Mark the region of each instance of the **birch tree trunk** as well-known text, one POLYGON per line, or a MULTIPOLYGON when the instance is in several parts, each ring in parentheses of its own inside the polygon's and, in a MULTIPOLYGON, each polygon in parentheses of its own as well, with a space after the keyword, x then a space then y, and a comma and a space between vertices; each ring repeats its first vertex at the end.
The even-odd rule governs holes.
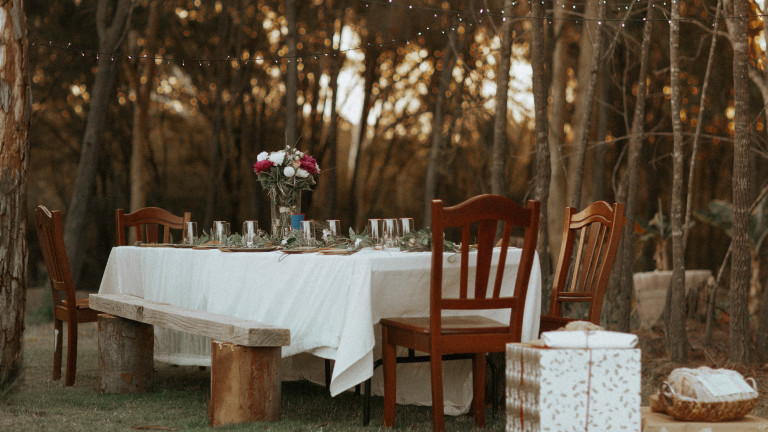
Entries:
POLYGON ((673 270, 669 285, 667 289, 665 322, 666 334, 666 351, 670 360, 681 363, 687 360, 688 344, 685 325, 686 312, 685 307, 685 263, 682 222, 682 212, 683 208, 682 197, 683 192, 684 152, 682 124, 680 116, 681 109, 679 34, 680 14, 680 0, 672 0, 671 9, 670 34, 670 74, 671 96, 671 117, 673 129, 673 176, 671 210, 671 221, 673 256, 673 270))
POLYGON ((548 87, 546 77, 544 54, 544 27, 546 20, 545 14, 541 2, 535 0, 531 0, 530 4, 532 15, 532 27, 531 48, 532 80, 535 114, 535 129, 536 167, 534 196, 541 204, 540 224, 537 248, 543 275, 549 275, 549 254, 547 250, 547 209, 550 181, 550 164, 547 111, 547 93, 548 87))
POLYGON ((76 177, 66 219, 64 237, 72 274, 77 286, 85 254, 84 241, 89 220, 91 199, 93 194, 99 159, 102 147, 102 137, 108 111, 110 97, 114 88, 114 81, 117 67, 113 54, 118 52, 129 25, 133 4, 132 0, 99 0, 97 5, 96 22, 99 39, 98 69, 91 94, 91 102, 89 107, 76 177))
POLYGON ((0 322, 0 394, 17 378, 22 366, 22 338, 24 323, 27 253, 26 230, 26 206, 27 177, 29 162, 29 134, 32 103, 28 72, 28 51, 23 0, 0 1, 0 74, 0 233, 0 322))
POLYGON ((440 78, 433 117, 430 149, 427 162, 424 197, 424 220, 427 225, 431 219, 431 200, 435 198, 437 194, 440 159, 445 140, 443 131, 445 118, 445 101, 452 77, 452 72, 456 59, 456 48, 458 25, 454 30, 450 31, 443 51, 440 78))
POLYGON ((602 40, 602 24, 605 18, 606 1, 602 0, 589 0, 585 14, 587 18, 583 27, 579 71, 580 83, 588 83, 586 88, 580 89, 579 93, 575 129, 575 143, 571 167, 569 171, 570 177, 568 183, 570 188, 569 195, 569 205, 578 209, 581 205, 581 197, 584 173, 584 166, 591 125, 592 114, 594 105, 595 93, 600 63, 602 40), (590 20, 594 16, 597 20, 590 20))
MULTIPOLYGON (((651 36, 653 25, 653 4, 651 0, 647 6, 646 18, 643 29, 643 38, 641 46, 641 56, 640 69, 637 82, 637 97, 634 108, 631 133, 629 139, 629 148, 626 179, 624 187, 626 191, 626 203, 625 212, 626 218, 625 227, 634 227, 636 218, 638 175, 640 156, 644 135, 644 128, 648 67, 650 51, 651 36)), ((630 328, 631 301, 633 289, 634 229, 627 228, 622 231, 620 254, 620 276, 619 291, 616 308, 617 326, 619 331, 628 332, 630 328)))
MULTIPOLYGON (((512 19, 508 19, 502 24, 500 37, 501 43, 499 65, 497 75, 496 102, 493 144, 491 164, 491 192, 496 194, 505 195, 506 189, 505 170, 508 152, 506 136, 508 93, 509 84, 512 41, 512 19)), ((506 0, 503 8, 507 11, 512 11, 514 3, 512 0, 506 0)))
POLYGON ((297 8, 295 0, 284 0, 287 31, 286 42, 288 50, 288 56, 286 68, 286 79, 285 84, 286 88, 285 101, 285 123, 284 127, 285 133, 286 145, 296 145, 297 139, 297 126, 298 110, 297 105, 298 83, 298 56, 297 43, 298 45, 296 14, 297 8))
POLYGON ((749 235, 749 135, 750 131, 748 58, 748 21, 749 5, 746 0, 731 0, 733 5, 729 29, 733 51, 734 121, 734 158, 732 174, 732 191, 734 210, 732 230, 733 251, 731 268, 730 301, 731 305, 730 328, 730 360, 737 363, 745 363, 751 361, 752 354, 748 310, 748 304, 751 270, 749 235))
POLYGON ((150 59, 157 53, 157 32, 159 21, 159 0, 151 0, 148 6, 148 18, 145 37, 146 43, 146 53, 150 60, 140 60, 138 44, 135 39, 130 37, 134 59, 138 62, 133 82, 136 93, 133 115, 132 146, 130 173, 131 194, 130 199, 130 211, 135 211, 146 206, 146 182, 144 168, 146 161, 146 153, 149 147, 149 122, 150 96, 154 88, 154 79, 156 68, 155 61, 150 59))

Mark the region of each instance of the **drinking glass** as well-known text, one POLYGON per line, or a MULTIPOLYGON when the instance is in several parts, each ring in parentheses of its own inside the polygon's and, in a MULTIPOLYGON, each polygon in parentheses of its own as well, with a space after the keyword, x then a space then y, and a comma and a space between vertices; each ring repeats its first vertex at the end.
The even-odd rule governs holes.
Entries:
POLYGON ((304 220, 300 222, 301 230, 301 237, 307 245, 312 245, 315 239, 315 235, 314 230, 315 224, 313 220, 304 220))
POLYGON ((413 218, 409 218, 405 217, 399 219, 400 229, 400 236, 404 236, 410 233, 415 230, 413 218))
POLYGON ((340 220, 328 220, 327 222, 329 231, 332 236, 338 236, 340 232, 340 220))
POLYGON ((226 246, 227 245, 230 233, 230 224, 225 221, 214 221, 213 228, 213 234, 214 240, 222 245, 226 246))
POLYGON ((197 222, 185 222, 184 227, 182 238, 182 244, 193 245, 198 241, 197 222))
POLYGON ((382 220, 382 242, 385 250, 399 250, 399 244, 398 220, 393 218, 388 218, 382 220))
POLYGON ((382 238, 382 219, 369 219, 367 227, 370 238, 373 240, 374 246, 379 246, 381 242, 382 238))
POLYGON ((257 242, 259 229, 258 226, 258 221, 254 220, 248 220, 243 222, 242 234, 243 246, 249 248, 255 247, 257 242))

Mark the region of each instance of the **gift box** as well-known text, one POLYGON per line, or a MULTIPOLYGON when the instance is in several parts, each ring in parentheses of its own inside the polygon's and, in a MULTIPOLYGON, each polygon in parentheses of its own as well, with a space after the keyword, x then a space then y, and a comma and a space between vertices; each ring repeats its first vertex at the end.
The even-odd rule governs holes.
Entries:
POLYGON ((641 377, 640 350, 631 348, 581 349, 555 349, 514 343, 507 345, 506 360, 506 377, 507 431, 544 432, 590 431, 594 432, 623 431, 628 432, 641 431, 641 377))

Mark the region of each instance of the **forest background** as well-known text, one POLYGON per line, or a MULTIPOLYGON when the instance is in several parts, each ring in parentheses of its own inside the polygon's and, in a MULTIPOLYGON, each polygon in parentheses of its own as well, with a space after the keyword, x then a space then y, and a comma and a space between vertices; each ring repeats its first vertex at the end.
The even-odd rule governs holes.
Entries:
MULTIPOLYGON (((761 4, 745 0, 709 1, 562 0, 535 2, 479 0, 443 1, 430 0, 226 1, 176 0, 34 0, 25 2, 32 104, 26 208, 29 287, 47 284, 32 218, 38 204, 63 211, 66 225, 65 237, 79 289, 97 290, 114 238, 114 209, 159 206, 177 214, 188 210, 203 228, 214 220, 256 220, 268 227, 269 202, 251 170, 257 154, 293 144, 316 158, 322 169, 315 192, 303 194, 303 211, 312 219, 341 219, 342 225, 361 229, 369 217, 415 217, 417 225, 428 226, 428 202, 436 197, 452 205, 480 193, 501 193, 521 203, 530 198, 546 202, 539 247, 544 273, 551 276, 565 206, 583 207, 594 200, 627 202, 627 226, 604 309, 604 325, 629 331, 632 273, 656 268, 709 269, 717 276, 732 252, 739 281, 737 308, 749 293, 759 306, 767 280, 765 249, 768 170, 766 32, 761 4), (743 215, 751 215, 744 235, 743 215), (740 238, 732 250, 730 236, 740 238)), ((752 345, 766 352, 768 328, 768 315, 757 306, 736 325, 750 348, 736 349, 736 360, 749 359, 752 345)), ((682 305, 679 290, 670 289, 669 304, 682 305)), ((717 277, 722 288, 732 288, 733 276, 717 277)))

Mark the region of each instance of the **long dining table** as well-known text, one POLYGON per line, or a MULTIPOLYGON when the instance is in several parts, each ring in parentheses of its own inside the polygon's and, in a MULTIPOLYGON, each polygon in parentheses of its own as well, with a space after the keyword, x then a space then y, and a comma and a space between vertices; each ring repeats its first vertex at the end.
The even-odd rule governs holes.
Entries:
MULTIPOLYGON (((283 348, 283 379, 307 378, 318 380, 317 373, 309 374, 311 359, 332 359, 333 367, 329 389, 332 397, 373 377, 373 394, 382 394, 380 371, 374 376, 374 360, 380 357, 379 320, 384 317, 401 316, 428 316, 431 253, 364 249, 349 255, 314 253, 290 254, 281 251, 247 252, 230 252, 226 250, 171 247, 124 246, 112 248, 98 293, 129 294, 182 307, 252 320, 290 329, 291 345, 283 348)), ((179 365, 210 366, 210 342, 204 338, 155 328, 155 360, 179 365)), ((457 415, 468 411, 471 401, 471 361, 463 360, 445 363, 445 414, 457 415)), ((398 364, 398 404, 431 405, 428 364, 398 364)), ((522 341, 537 339, 541 298, 541 274, 537 257, 533 265, 525 302, 522 341)), ((501 293, 512 295, 520 256, 520 249, 509 248, 501 293)), ((447 254, 444 259, 444 292, 456 292, 460 262, 457 255, 447 254)), ((504 322, 509 319, 509 311, 484 313, 489 317, 504 322)))

